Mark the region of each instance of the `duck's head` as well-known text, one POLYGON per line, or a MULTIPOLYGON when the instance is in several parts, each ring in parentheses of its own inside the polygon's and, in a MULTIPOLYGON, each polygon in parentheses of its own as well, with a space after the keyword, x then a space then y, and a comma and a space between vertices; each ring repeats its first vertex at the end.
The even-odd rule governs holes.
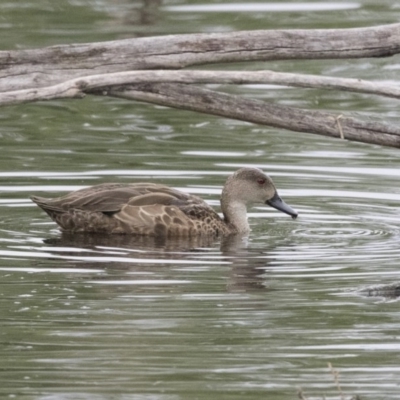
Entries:
POLYGON ((294 220, 299 214, 283 201, 279 195, 271 178, 265 174, 262 170, 255 168, 247 168, 241 168, 228 178, 222 192, 222 202, 236 202, 244 204, 246 206, 252 204, 267 204, 272 207, 291 216, 294 220))

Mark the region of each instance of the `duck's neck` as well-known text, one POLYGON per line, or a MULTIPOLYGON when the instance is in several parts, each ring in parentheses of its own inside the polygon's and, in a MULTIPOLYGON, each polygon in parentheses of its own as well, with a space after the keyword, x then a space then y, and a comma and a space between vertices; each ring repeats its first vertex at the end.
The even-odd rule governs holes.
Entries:
POLYGON ((245 233, 250 231, 250 229, 247 218, 247 209, 245 203, 232 201, 228 202, 227 203, 223 197, 221 200, 221 207, 224 217, 226 223, 233 228, 233 230, 239 233, 245 233))

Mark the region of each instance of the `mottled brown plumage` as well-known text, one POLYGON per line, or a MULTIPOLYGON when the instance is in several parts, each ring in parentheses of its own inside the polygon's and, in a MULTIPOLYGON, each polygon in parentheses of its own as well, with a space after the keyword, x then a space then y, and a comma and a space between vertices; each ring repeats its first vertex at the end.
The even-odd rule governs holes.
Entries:
POLYGON ((60 226, 63 231, 95 233, 114 233, 165 237, 207 235, 219 236, 250 231, 246 215, 246 205, 253 203, 266 203, 297 218, 297 213, 288 206, 279 198, 272 180, 259 169, 251 168, 242 168, 228 178, 223 189, 221 199, 221 206, 224 216, 223 220, 203 199, 166 186, 152 183, 139 183, 127 184, 109 183, 97 185, 69 193, 62 197, 50 199, 34 196, 30 198, 40 207, 60 226))

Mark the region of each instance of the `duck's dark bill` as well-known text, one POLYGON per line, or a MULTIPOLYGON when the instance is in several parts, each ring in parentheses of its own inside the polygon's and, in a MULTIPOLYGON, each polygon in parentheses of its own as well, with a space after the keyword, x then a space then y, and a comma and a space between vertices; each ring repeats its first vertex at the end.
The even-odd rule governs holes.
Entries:
POLYGON ((272 199, 271 199, 265 202, 272 207, 289 215, 294 219, 296 219, 298 215, 298 213, 289 206, 282 200, 278 194, 276 192, 272 199))

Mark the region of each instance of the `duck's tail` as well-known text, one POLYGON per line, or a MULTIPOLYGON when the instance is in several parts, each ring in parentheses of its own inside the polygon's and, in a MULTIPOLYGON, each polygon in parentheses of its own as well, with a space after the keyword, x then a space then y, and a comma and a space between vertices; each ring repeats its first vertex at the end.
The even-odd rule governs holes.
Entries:
POLYGON ((30 196, 30 199, 36 204, 43 210, 53 219, 56 214, 64 212, 57 205, 53 203, 53 199, 45 198, 37 196, 30 196))

